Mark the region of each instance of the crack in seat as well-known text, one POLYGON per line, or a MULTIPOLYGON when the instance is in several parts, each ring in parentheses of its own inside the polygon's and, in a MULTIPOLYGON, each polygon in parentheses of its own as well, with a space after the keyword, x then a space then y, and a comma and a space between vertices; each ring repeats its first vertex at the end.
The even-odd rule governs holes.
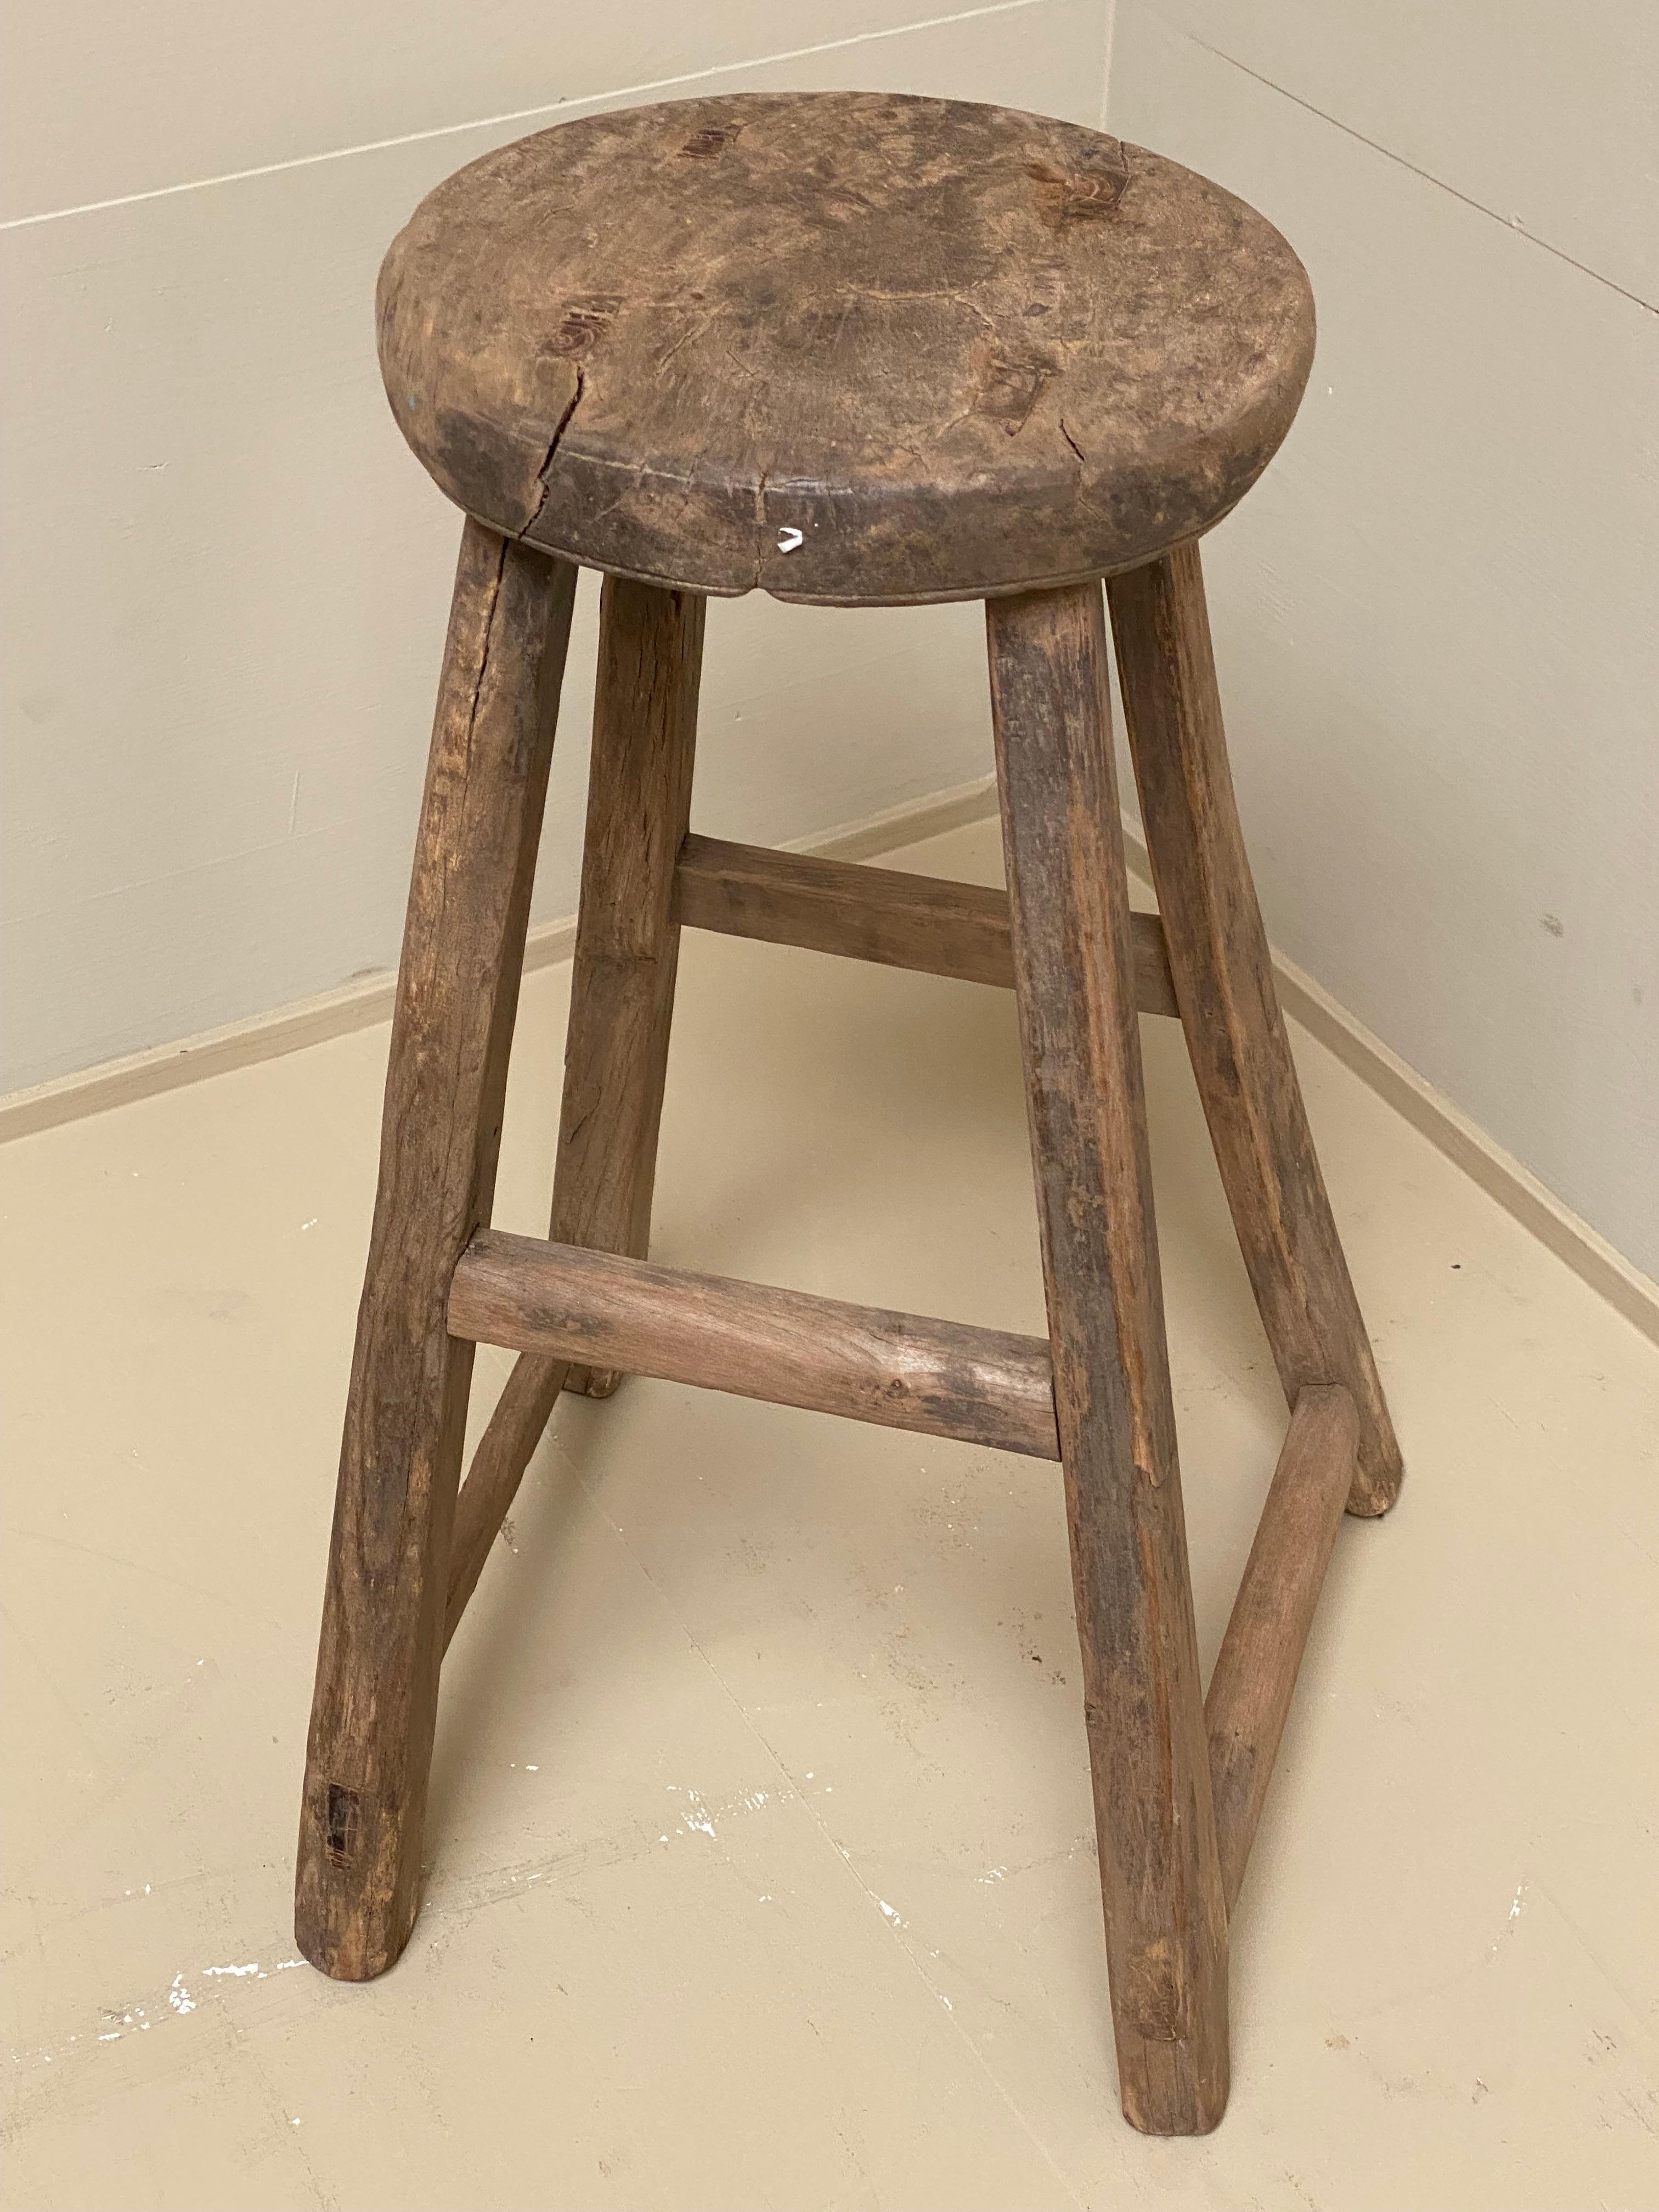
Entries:
POLYGON ((702 592, 867 605, 982 596, 1121 572, 1210 528, 1246 492, 1285 436, 1307 380, 1315 338, 1311 292, 1298 258, 1267 221, 1212 182, 1143 149, 1057 120, 994 106, 879 93, 713 96, 575 120, 491 152, 428 193, 386 255, 377 296, 381 367, 398 423, 448 496, 491 527, 582 564, 702 592))

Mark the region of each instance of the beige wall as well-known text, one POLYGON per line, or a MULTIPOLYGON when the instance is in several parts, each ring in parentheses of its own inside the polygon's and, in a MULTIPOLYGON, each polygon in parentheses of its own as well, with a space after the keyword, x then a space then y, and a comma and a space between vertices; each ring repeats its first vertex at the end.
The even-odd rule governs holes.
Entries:
MULTIPOLYGON (((1583 9, 1411 0, 1390 11, 1313 0, 1027 0, 932 17, 914 0, 690 0, 582 11, 422 0, 413 9, 66 3, 14 22, 0 84, 0 280, 5 300, 3 795, 0 813, 0 1091, 270 1007, 392 962, 456 526, 386 419, 374 367, 368 301, 380 249, 422 190, 479 150, 563 112, 684 87, 860 85, 943 91, 1098 120, 1109 43, 1111 126, 1218 176, 1278 220, 1309 262, 1321 304, 1322 351, 1305 410, 1279 464, 1210 545, 1209 567, 1239 780, 1271 928, 1292 956, 1637 1262, 1659 1273, 1658 692, 1659 146, 1659 18, 1633 0, 1583 9)), ((983 774, 989 762, 979 620, 972 608, 833 617, 751 599, 713 609, 697 819, 708 830, 776 840, 828 828, 983 774)), ((575 650, 537 914, 571 910, 588 697, 592 588, 575 650)))
MULTIPOLYGON (((428 0, 398 9, 292 0, 218 9, 189 0, 135 9, 68 0, 8 26, 0 271, 3 299, 3 780, 0 804, 0 1092, 273 1006, 394 961, 458 521, 408 454, 386 412, 374 365, 371 300, 380 253, 423 191, 486 148, 572 112, 698 88, 855 87, 944 92, 1100 121, 1106 0, 1014 0, 953 14, 906 0, 623 0, 601 9, 428 0)), ((697 820, 708 831, 779 841, 854 819, 989 771, 981 630, 974 609, 816 615, 758 599, 715 605, 710 622, 697 820)), ((586 579, 536 907, 544 919, 574 909, 595 593, 586 579)))
POLYGON ((1285 950, 1637 1264, 1659 1275, 1659 15, 1638 0, 1585 7, 1417 0, 1389 9, 1303 0, 1118 0, 1108 100, 1111 128, 1210 173, 1268 213, 1305 258, 1320 305, 1321 349, 1303 412, 1278 462, 1206 549, 1215 624, 1241 796, 1271 932, 1285 950))

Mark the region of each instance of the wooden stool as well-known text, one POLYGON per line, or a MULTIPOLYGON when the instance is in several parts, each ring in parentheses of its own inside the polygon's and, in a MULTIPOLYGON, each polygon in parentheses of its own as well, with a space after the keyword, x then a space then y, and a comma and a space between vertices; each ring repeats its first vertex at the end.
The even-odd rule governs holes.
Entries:
POLYGON ((422 1826, 441 1656, 558 1395, 641 1372, 1060 1461, 1069 1521, 1122 2102, 1135 2126, 1162 2134, 1210 2129, 1228 2094, 1227 1927, 1340 1511, 1380 1514, 1397 1493, 1401 1461, 1312 1146, 1234 808, 1195 541, 1245 493, 1288 429, 1310 366, 1315 319, 1304 270, 1263 218, 1195 173, 1096 132, 1007 110, 884 94, 708 98, 581 119, 489 154, 430 193, 388 252, 379 289, 380 355, 397 421, 465 521, 411 885, 387 1078, 378 1192, 343 1440, 299 1846, 297 1936, 310 1960, 344 1979, 380 1974, 407 1943, 418 1906, 422 1826), (645 1255, 680 927, 688 924, 1015 988, 1023 1038, 1050 1332, 1048 1342, 648 1266, 645 1255), (788 601, 868 606, 984 598, 1007 883, 1002 893, 741 847, 688 830, 705 599, 758 587, 788 601), (1292 1415, 1206 1703, 1199 1679, 1145 1125, 1136 1011, 1182 1020, 1245 1260, 1292 1415), (577 563, 605 571, 587 830, 550 1242, 489 1228, 511 1034, 577 563), (1161 918, 1130 915, 1109 725, 1103 577, 1161 918), (475 1340, 516 1349, 519 1359, 457 1496, 475 1340))

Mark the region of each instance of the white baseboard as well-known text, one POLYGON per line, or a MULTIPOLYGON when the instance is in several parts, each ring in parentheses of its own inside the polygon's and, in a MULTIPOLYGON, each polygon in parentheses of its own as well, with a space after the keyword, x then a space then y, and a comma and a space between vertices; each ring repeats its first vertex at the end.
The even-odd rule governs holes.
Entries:
MULTIPOLYGON (((1659 1343, 1659 1287, 1563 1203, 1522 1164, 1291 961, 1275 951, 1273 963, 1284 1009, 1644 1334, 1659 1343)), ((0 1101, 0 1144, 389 1019, 396 977, 386 970, 272 1012, 62 1078, 0 1101)), ((789 849, 853 860, 870 859, 983 818, 995 811, 995 779, 988 777, 791 844, 789 849)), ((574 917, 542 925, 532 931, 526 946, 526 971, 568 958, 574 945, 574 917)), ((1149 885, 1149 860, 1137 823, 1125 816, 1129 866, 1149 885)))

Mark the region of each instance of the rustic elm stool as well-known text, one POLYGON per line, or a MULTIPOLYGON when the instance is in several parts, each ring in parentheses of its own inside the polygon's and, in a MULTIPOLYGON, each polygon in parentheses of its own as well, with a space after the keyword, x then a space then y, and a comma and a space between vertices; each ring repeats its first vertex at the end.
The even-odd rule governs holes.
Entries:
POLYGON ((442 1653, 559 1394, 641 1373, 1060 1460, 1069 1521, 1122 2102, 1134 2125, 1160 2134, 1210 2129, 1228 2094, 1227 1929, 1340 1511, 1381 1514, 1398 1491, 1401 1461, 1312 1147, 1244 854, 1225 756, 1196 542, 1248 489, 1286 433, 1310 370, 1315 319, 1304 270, 1276 231, 1226 191, 1154 154, 1060 122, 992 107, 880 94, 707 98, 574 121, 489 155, 431 192, 389 251, 379 286, 380 356, 398 422, 465 520, 410 890, 386 1094, 380 1179, 344 1434, 298 1852, 297 1936, 310 1960, 345 1979, 380 1974, 406 1944, 418 1905, 423 1814, 442 1653), (679 931, 688 924, 1014 988, 1024 1053, 1050 1334, 1047 1342, 650 1266, 645 1257, 679 931), (705 601, 754 589, 826 607, 984 599, 1008 894, 742 847, 688 829, 705 601), (1198 1670, 1145 1125, 1137 1011, 1181 1018, 1243 1253, 1291 1410, 1288 1435, 1206 1699, 1198 1670), (527 910, 578 564, 605 572, 586 840, 550 1242, 498 1233, 489 1225, 527 910), (1161 917, 1130 914, 1109 725, 1103 578, 1161 917), (475 1341, 520 1355, 462 1486, 459 1466, 475 1341))

